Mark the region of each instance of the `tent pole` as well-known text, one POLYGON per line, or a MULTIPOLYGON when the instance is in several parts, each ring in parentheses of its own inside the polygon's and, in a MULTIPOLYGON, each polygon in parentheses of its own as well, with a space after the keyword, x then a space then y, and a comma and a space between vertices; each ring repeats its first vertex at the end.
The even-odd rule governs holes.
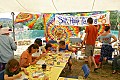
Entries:
POLYGON ((13 24, 12 23, 13 28, 13 39, 15 42, 15 32, 14 21, 14 14, 15 16, 14 12, 11 12, 13 22, 12 20, 13 24))

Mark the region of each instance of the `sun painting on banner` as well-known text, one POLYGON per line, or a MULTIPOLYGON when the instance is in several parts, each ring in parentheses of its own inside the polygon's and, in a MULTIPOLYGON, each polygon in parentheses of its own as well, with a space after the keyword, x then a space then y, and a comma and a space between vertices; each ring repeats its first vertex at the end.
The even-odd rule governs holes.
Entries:
POLYGON ((65 40, 67 44, 69 43, 69 39, 72 34, 70 28, 69 30, 68 26, 53 26, 52 28, 52 26, 48 28, 48 36, 50 40, 57 40, 55 41, 61 40, 65 40))

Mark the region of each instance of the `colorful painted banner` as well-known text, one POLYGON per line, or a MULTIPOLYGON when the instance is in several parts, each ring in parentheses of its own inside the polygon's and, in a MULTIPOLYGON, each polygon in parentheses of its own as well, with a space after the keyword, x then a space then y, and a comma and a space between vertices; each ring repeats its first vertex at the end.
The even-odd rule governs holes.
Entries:
POLYGON ((16 17, 15 21, 15 25, 17 23, 22 23, 30 28, 32 28, 37 20, 39 18, 40 14, 36 14, 24 13, 20 12, 16 17))
POLYGON ((61 26, 57 25, 56 27, 55 22, 55 14, 44 14, 44 21, 45 31, 46 39, 47 41, 52 40, 56 40, 54 41, 59 40, 65 40, 67 44, 68 42, 69 44, 69 38, 74 35, 77 36, 79 31, 79 27, 75 26, 61 26))
POLYGON ((110 12, 105 12, 107 13, 98 14, 90 15, 86 16, 88 15, 84 16, 74 16, 70 15, 72 16, 64 15, 60 15, 56 14, 55 17, 55 25, 59 25, 68 26, 87 26, 87 19, 90 17, 94 18, 93 19, 93 25, 104 24, 108 24, 111 22, 109 20, 110 12))

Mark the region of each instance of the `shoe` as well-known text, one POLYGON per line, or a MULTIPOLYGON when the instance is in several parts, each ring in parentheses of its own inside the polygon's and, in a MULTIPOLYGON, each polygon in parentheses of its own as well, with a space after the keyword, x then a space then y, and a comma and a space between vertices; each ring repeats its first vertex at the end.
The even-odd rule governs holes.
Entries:
POLYGON ((111 73, 114 74, 116 73, 116 70, 115 70, 111 73))
POLYGON ((98 68, 94 68, 94 72, 96 72, 96 70, 100 69, 98 68))
POLYGON ((103 68, 100 66, 98 66, 98 69, 103 68))

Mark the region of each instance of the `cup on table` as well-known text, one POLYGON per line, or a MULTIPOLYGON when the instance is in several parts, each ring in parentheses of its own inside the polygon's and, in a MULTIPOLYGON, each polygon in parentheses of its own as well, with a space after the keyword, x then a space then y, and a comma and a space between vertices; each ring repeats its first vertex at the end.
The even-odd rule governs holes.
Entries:
POLYGON ((59 62, 58 60, 57 65, 60 65, 60 61, 59 62))
POLYGON ((42 63, 42 68, 44 72, 46 69, 47 64, 46 66, 45 62, 43 65, 42 63))

